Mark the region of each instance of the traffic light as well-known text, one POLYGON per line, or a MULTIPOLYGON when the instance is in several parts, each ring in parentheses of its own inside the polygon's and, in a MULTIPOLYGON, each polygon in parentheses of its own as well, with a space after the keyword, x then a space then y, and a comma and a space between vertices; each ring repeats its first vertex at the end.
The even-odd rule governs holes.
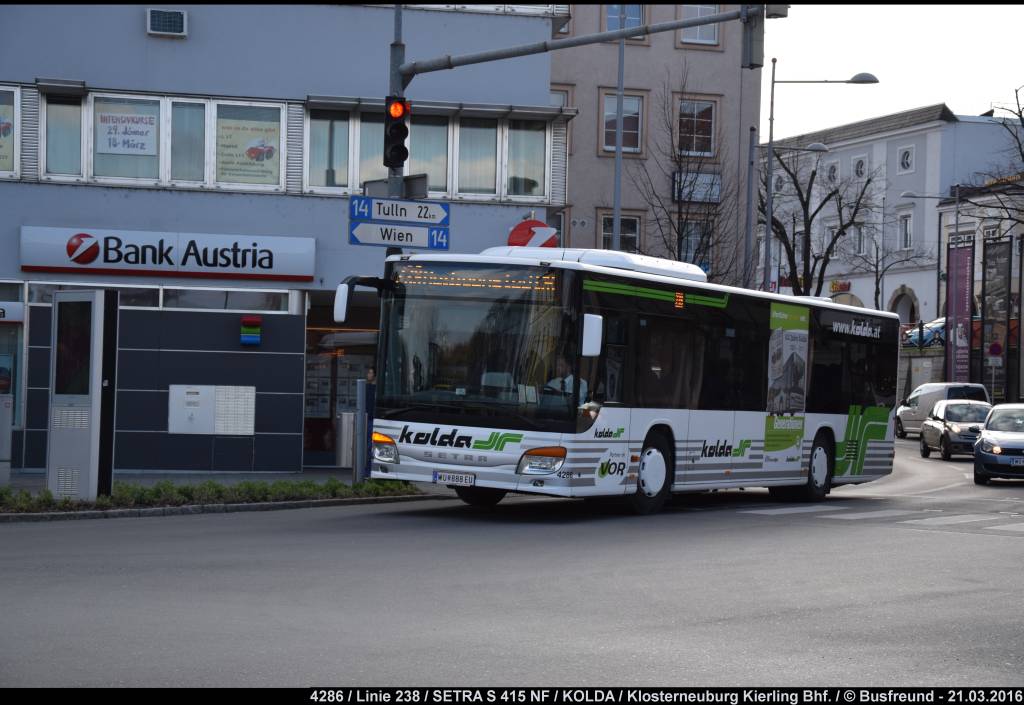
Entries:
POLYGON ((394 168, 401 168, 410 155, 405 145, 405 141, 409 134, 408 122, 410 110, 409 104, 403 97, 389 96, 386 98, 385 115, 383 163, 385 167, 394 168))

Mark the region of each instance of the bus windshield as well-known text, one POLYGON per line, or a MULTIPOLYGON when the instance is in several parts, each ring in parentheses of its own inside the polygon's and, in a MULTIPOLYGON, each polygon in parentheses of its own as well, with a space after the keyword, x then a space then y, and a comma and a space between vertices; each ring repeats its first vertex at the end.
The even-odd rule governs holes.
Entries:
POLYGON ((533 430, 574 430, 578 406, 587 399, 586 383, 578 380, 579 331, 571 304, 571 272, 543 267, 428 262, 396 265, 393 277, 394 287, 384 293, 382 362, 377 391, 376 416, 380 418, 533 430))

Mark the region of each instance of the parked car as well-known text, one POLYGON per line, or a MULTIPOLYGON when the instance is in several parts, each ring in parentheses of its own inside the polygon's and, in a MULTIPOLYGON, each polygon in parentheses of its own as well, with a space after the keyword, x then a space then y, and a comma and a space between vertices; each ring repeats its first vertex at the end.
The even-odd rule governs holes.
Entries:
POLYGON ((945 345, 945 318, 943 317, 924 324, 921 328, 915 326, 907 329, 903 335, 902 346, 918 346, 923 334, 923 347, 929 347, 935 345, 945 345))
POLYGON ((979 436, 980 426, 985 420, 992 407, 988 402, 965 400, 938 401, 928 418, 922 423, 920 435, 920 455, 928 459, 933 448, 939 450, 943 460, 948 461, 954 453, 961 454, 974 455, 974 446, 979 436))
POLYGON ((990 410, 975 446, 974 463, 974 483, 985 486, 991 478, 1024 478, 1024 404, 999 404, 990 410))
POLYGON ((895 433, 898 438, 905 438, 908 433, 920 433, 922 425, 931 412, 936 402, 949 399, 967 399, 991 403, 987 390, 983 385, 976 383, 928 383, 918 386, 907 399, 901 401, 896 413, 895 422, 895 433))

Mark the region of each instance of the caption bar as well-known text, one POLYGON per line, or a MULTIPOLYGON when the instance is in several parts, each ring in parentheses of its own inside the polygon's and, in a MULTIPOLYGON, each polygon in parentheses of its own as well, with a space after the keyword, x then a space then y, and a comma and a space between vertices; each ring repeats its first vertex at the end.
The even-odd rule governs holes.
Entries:
POLYGON ((309 701, 319 703, 411 705, 481 703, 504 705, 542 705, 658 703, 677 703, 685 705, 713 705, 772 704, 795 705, 830 703, 894 703, 991 703, 1024 704, 1024 688, 873 688, 314 688, 307 691, 309 701))

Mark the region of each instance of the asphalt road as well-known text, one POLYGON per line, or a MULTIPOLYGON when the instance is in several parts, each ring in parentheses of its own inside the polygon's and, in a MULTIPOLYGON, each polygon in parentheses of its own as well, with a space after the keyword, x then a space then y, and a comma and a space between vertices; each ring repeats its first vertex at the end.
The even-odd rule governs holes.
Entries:
POLYGON ((838 489, 822 505, 775 504, 764 491, 734 491, 679 498, 659 516, 638 517, 580 501, 511 497, 492 511, 479 511, 452 500, 272 512, 0 525, 0 686, 35 686, 594 685, 1024 685, 1024 482, 993 481, 987 488, 972 484, 970 460, 920 459, 915 440, 897 441, 897 467, 893 477, 858 488, 838 489))

